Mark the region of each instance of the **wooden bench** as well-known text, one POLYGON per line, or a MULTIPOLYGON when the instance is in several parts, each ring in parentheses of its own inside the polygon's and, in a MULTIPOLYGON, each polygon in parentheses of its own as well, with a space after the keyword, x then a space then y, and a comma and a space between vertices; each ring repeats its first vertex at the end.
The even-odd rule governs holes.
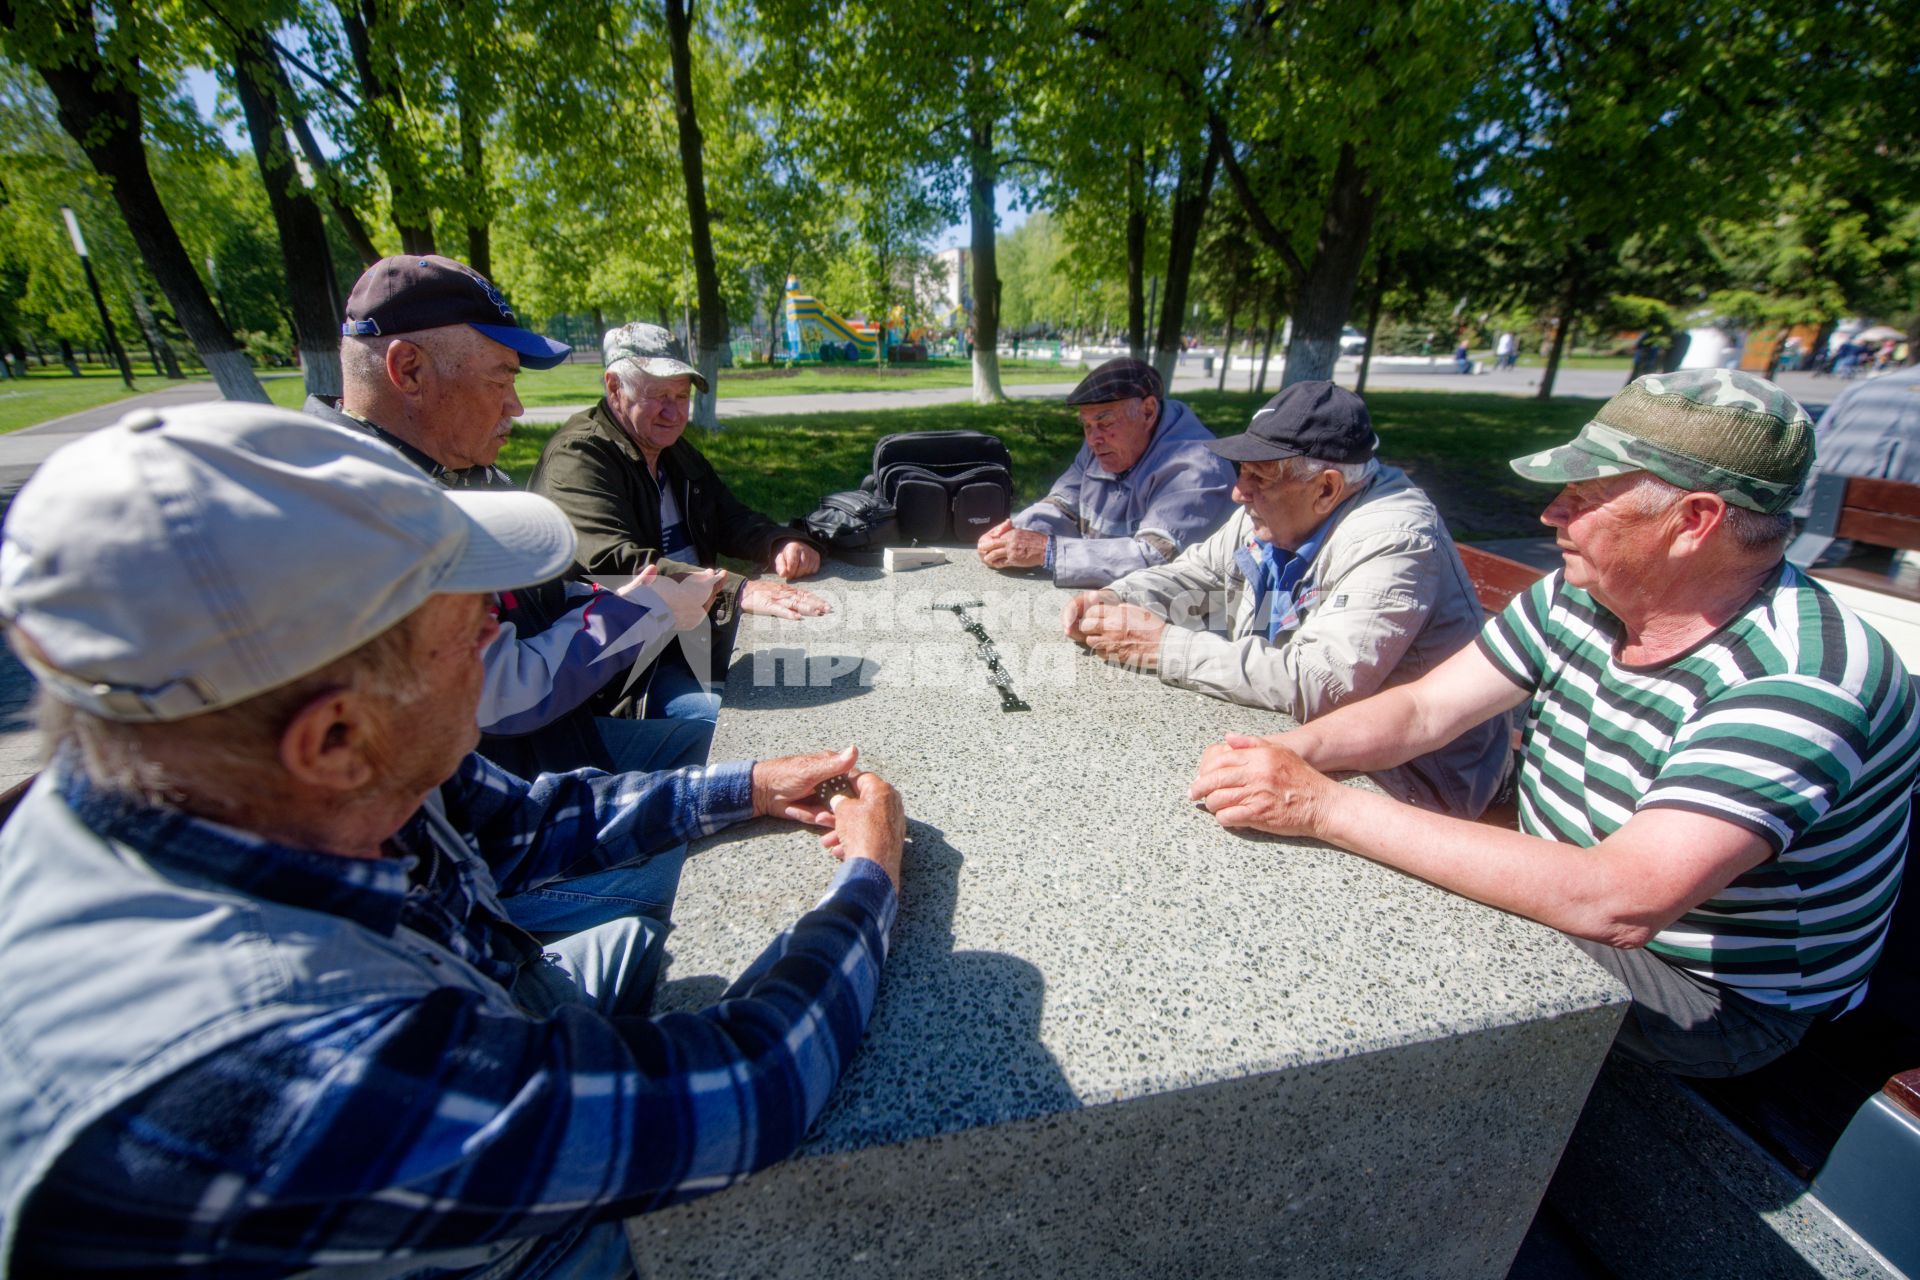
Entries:
MULTIPOLYGON (((1890 1256, 1899 1248, 1920 1249, 1910 1191, 1920 1176, 1920 1145, 1910 1138, 1920 1127, 1920 880, 1910 867, 1890 923, 1888 939, 1860 1008, 1814 1027, 1794 1051, 1759 1071, 1732 1080, 1685 1083, 1823 1197, 1849 1227, 1890 1256)), ((1881 547, 1920 549, 1920 485, 1824 476, 1815 491, 1816 518, 1807 524, 1818 544, 1803 533, 1790 550, 1811 559, 1839 536, 1881 547)), ((1544 574, 1531 567, 1470 545, 1457 547, 1485 610, 1495 612, 1544 574)), ((1815 576, 1891 593, 1868 570, 1815 570, 1815 576)), ((1903 1268, 1914 1272, 1916 1258, 1909 1252, 1903 1268)))

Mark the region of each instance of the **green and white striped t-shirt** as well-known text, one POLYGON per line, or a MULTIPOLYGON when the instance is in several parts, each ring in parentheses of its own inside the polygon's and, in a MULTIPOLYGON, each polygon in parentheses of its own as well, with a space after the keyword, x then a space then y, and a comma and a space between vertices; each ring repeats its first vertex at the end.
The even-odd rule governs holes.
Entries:
POLYGON ((1650 667, 1628 667, 1614 658, 1622 627, 1617 617, 1554 572, 1488 622, 1477 643, 1498 669, 1532 692, 1520 779, 1520 817, 1529 834, 1587 848, 1614 832, 1638 810, 1663 806, 1712 815, 1763 836, 1777 853, 1656 935, 1648 949, 1684 970, 1733 988, 1758 1002, 1798 1010, 1817 1010, 1854 995, 1882 948, 1904 861, 1920 733, 1907 674, 1886 640, 1791 565, 1783 565, 1737 617, 1675 659, 1650 667))

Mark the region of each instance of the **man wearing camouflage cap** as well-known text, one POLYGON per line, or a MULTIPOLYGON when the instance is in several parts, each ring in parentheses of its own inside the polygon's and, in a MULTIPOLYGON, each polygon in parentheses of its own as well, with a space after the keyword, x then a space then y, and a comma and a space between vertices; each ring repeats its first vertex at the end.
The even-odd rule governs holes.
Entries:
POLYGON ((1609 401, 1571 444, 1513 461, 1522 477, 1562 487, 1541 518, 1553 529, 1565 563, 1488 623, 1479 640, 1427 675, 1272 738, 1231 737, 1207 750, 1191 792, 1226 826, 1314 836, 1464 895, 1556 927, 1620 978, 1635 997, 1615 1047, 1677 1074, 1718 1077, 1751 1071, 1794 1047, 1811 1023, 1857 1004, 1882 947, 1902 874, 1919 736, 1907 673, 1886 641, 1783 558, 1791 505, 1812 465, 1812 423, 1803 409, 1774 385, 1742 372, 1715 369, 1641 377, 1609 401), (1529 704, 1520 771, 1520 832, 1458 822, 1331 782, 1325 773, 1389 768, 1523 702, 1529 704))

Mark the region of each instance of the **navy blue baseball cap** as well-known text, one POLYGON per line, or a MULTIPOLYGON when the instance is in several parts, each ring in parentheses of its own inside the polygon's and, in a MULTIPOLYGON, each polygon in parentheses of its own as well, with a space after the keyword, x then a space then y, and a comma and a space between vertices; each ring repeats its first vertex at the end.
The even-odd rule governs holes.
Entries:
POLYGON ((538 370, 550 369, 565 360, 573 348, 519 326, 506 299, 486 278, 464 264, 448 258, 429 255, 402 255, 383 259, 364 271, 348 298, 342 332, 345 337, 393 336, 464 323, 519 354, 523 367, 538 370))
POLYGON ((1246 433, 1206 442, 1207 449, 1234 462, 1266 461, 1296 456, 1343 464, 1362 462, 1373 456, 1378 443, 1365 402, 1356 394, 1329 381, 1304 380, 1285 387, 1253 415, 1246 433))

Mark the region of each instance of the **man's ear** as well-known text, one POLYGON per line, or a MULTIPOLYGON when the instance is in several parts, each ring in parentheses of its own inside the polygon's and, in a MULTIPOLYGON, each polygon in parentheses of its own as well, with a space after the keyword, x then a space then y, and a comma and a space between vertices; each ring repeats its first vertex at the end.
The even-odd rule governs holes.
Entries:
POLYGON ((1338 470, 1327 468, 1317 473, 1314 478, 1313 510, 1321 516, 1329 515, 1345 495, 1345 478, 1338 470))
POLYGON ((361 790, 372 780, 375 772, 370 747, 374 730, 368 700, 352 688, 336 688, 320 693, 297 711, 282 734, 279 745, 280 760, 287 773, 304 786, 344 793, 361 790))
POLYGON ((428 361, 425 351, 416 344, 397 337, 389 343, 385 355, 385 366, 389 381, 401 394, 416 395, 421 392, 423 379, 428 370, 428 361))
POLYGON ((1670 509, 1672 538, 1670 546, 1675 553, 1686 554, 1697 552, 1705 546, 1712 535, 1725 521, 1729 504, 1717 494, 1696 491, 1687 493, 1670 509))
POLYGON ((621 390, 622 386, 618 375, 611 370, 604 370, 603 375, 603 388, 606 396, 611 402, 621 390))

